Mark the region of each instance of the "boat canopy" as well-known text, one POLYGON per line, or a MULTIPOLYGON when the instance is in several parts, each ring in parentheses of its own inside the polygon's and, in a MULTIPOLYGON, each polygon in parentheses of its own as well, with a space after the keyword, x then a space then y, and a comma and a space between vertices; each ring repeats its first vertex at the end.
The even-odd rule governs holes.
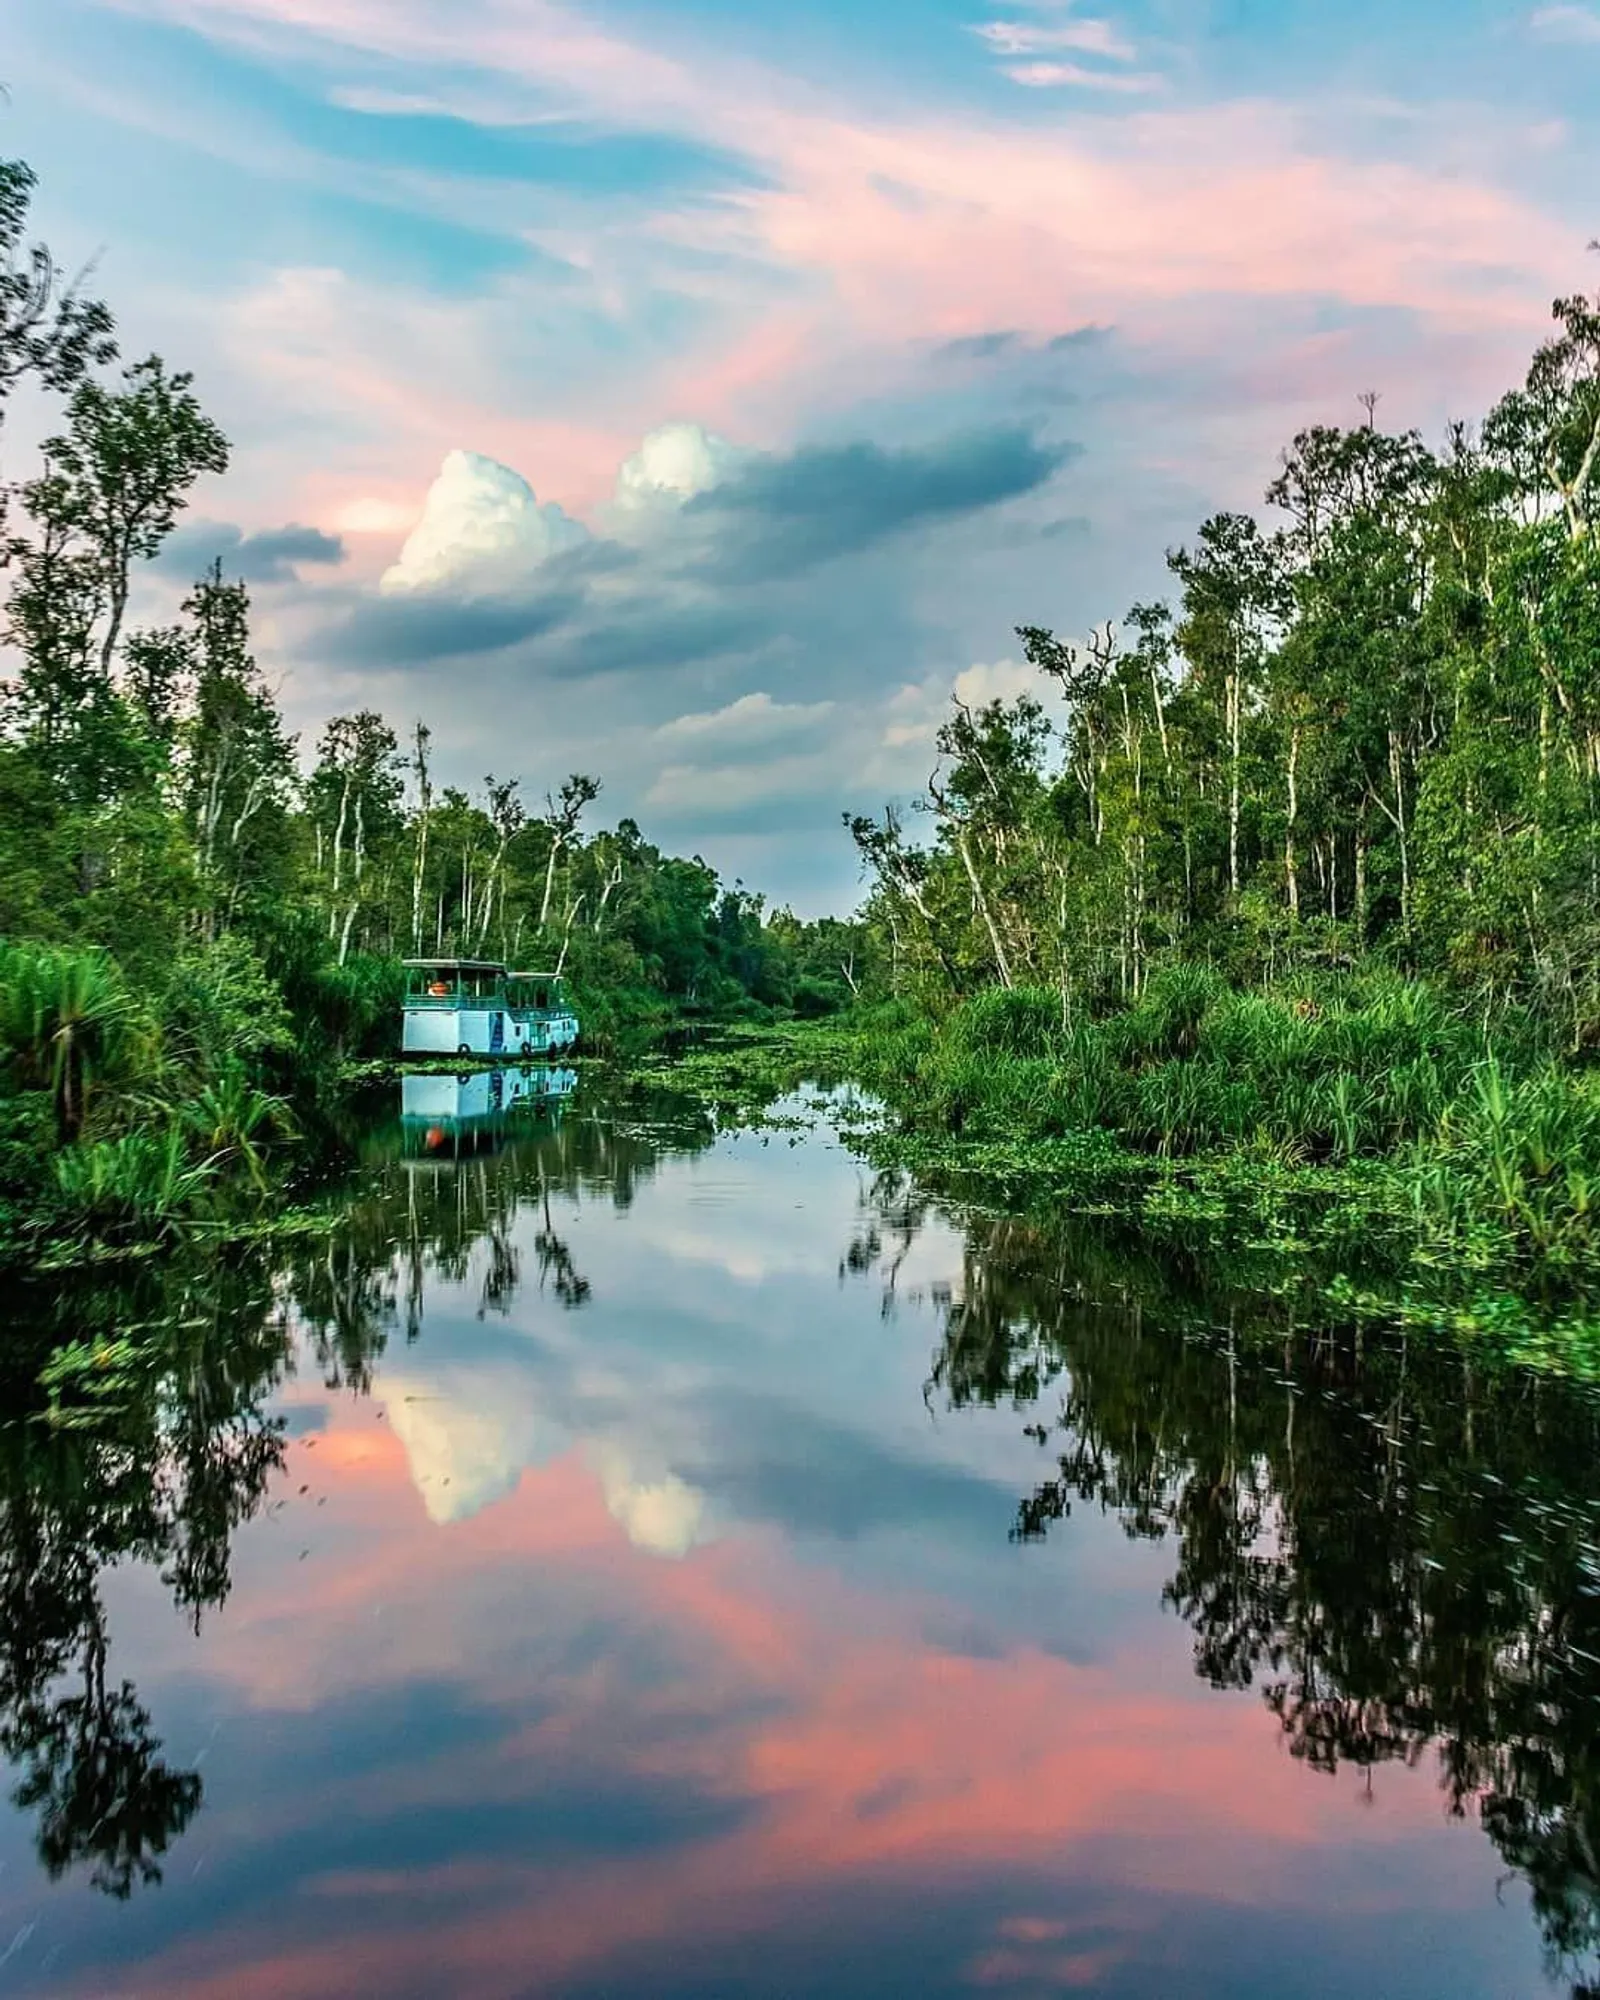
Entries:
POLYGON ((435 970, 473 972, 492 972, 505 976, 507 967, 501 962, 461 958, 416 958, 404 960, 403 965, 408 970, 435 970))
POLYGON ((565 985, 561 976, 553 973, 530 971, 513 971, 508 976, 508 982, 517 1003, 531 1006, 534 1011, 551 1010, 565 1005, 565 985))

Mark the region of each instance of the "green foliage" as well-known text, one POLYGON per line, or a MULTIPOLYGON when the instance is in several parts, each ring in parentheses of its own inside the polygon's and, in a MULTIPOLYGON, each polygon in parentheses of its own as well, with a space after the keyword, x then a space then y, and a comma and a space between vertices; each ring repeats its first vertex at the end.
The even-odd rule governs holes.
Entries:
POLYGON ((1600 1079, 1556 1064, 1508 1020, 1491 1051, 1482 1021, 1430 989, 1383 975, 1325 979, 1296 993, 1238 993, 1205 968, 1178 968, 1155 979, 1132 1009, 1063 1028, 1046 992, 991 990, 960 1004, 937 1029, 888 1015, 857 1028, 852 1063, 883 1092, 908 1130, 958 1136, 973 1157, 997 1143, 1021 1148, 1029 1174, 1057 1166, 1079 1199, 1105 1199, 1104 1185, 1051 1148, 1094 1132, 1118 1147, 1134 1186, 1146 1187, 1137 1159, 1191 1162, 1213 1188, 1221 1165, 1234 1159, 1245 1177, 1297 1173, 1322 1210, 1348 1196, 1338 1175, 1386 1167, 1385 1213, 1407 1216, 1414 1240, 1438 1262, 1457 1254, 1464 1269, 1518 1264, 1583 1284, 1600 1247, 1600 1079))
POLYGON ((266 1193, 265 1150, 275 1138, 289 1137, 294 1127, 285 1099, 265 1093, 249 1080, 241 1065, 234 1062, 204 1084, 194 1096, 184 1102, 179 1112, 179 1123, 207 1154, 207 1164, 237 1163, 260 1192, 266 1193))
POLYGON ((85 1237, 116 1243, 178 1235, 216 1176, 217 1160, 194 1161, 183 1128, 175 1121, 164 1131, 136 1130, 113 1140, 87 1141, 65 1148, 55 1159, 56 1178, 65 1206, 67 1225, 85 1237))
POLYGON ((0 950, 0 1044, 15 1082, 52 1091, 60 1137, 67 1141, 81 1132, 93 1090, 129 1062, 139 1029, 137 1011, 116 966, 101 952, 13 944, 0 950))
POLYGON ((279 984, 271 977, 259 952, 245 933, 232 931, 192 947, 179 959, 159 1000, 164 1052, 168 1062, 192 1075, 209 1076, 236 1065, 254 1073, 288 1059, 295 1046, 295 1025, 279 984))

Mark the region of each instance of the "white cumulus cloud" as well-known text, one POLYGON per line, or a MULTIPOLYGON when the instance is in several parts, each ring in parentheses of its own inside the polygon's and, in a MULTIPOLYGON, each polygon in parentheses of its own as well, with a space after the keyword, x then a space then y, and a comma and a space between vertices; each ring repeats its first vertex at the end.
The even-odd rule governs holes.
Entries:
POLYGON ((479 454, 456 449, 447 456, 425 499, 422 514, 396 560, 380 581, 388 594, 460 588, 490 590, 513 587, 552 556, 584 544, 589 532, 555 503, 540 503, 528 482, 517 471, 479 454))
POLYGON ((606 1506, 635 1547, 651 1554, 676 1560, 685 1556, 701 1537, 705 1507, 704 1496, 672 1472, 653 1480, 639 1479, 624 1449, 610 1444, 595 1450, 606 1506))
POLYGON ((882 741, 885 749, 932 749, 937 729, 949 716, 953 696, 972 708, 979 708, 996 699, 1009 702, 1026 693, 1040 694, 1040 676, 1023 661, 1009 659, 971 665, 949 682, 938 675, 918 683, 905 684, 888 699, 882 741))
POLYGON ((458 1393, 442 1380, 409 1374, 387 1377, 384 1386, 390 1423, 406 1452, 409 1471, 432 1523, 442 1526, 465 1521, 513 1492, 524 1470, 555 1455, 566 1441, 559 1429, 542 1421, 538 1410, 517 1394, 517 1383, 497 1380, 488 1393, 476 1383, 458 1393))
POLYGON ((691 746, 712 753, 725 749, 761 747, 811 730, 833 713, 835 705, 831 700, 807 705, 776 702, 768 692, 758 691, 742 696, 719 710, 686 714, 661 725, 656 736, 681 749, 691 746))
POLYGON ((663 505, 679 505, 720 485, 747 456, 728 441, 694 423, 672 423, 650 432, 620 467, 616 484, 616 505, 625 510, 663 505))

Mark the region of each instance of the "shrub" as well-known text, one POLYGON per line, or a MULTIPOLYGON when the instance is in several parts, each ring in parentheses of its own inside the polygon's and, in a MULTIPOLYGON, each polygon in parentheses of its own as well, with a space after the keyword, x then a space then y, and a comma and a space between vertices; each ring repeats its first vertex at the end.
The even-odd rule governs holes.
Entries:
POLYGON ((292 1023, 283 995, 249 940, 239 932, 229 932, 178 960, 162 1001, 161 1022, 166 1056, 172 1063, 206 1076, 233 1064, 242 1064, 259 1074, 269 1064, 287 1057, 294 1045, 292 1023))
POLYGON ((0 1041, 15 1083, 46 1089, 53 1096, 58 1138, 63 1144, 77 1137, 83 1128, 91 1094, 99 1083, 137 1070, 142 1052, 148 1067, 148 1038, 114 961, 98 950, 14 944, 0 951, 0 1041))
POLYGON ((944 1037, 952 1051, 960 1056, 988 1060, 998 1056, 1042 1057, 1054 1053, 1063 1034, 1062 1004, 1059 994, 1049 988, 991 988, 961 1002, 945 1024, 944 1037))
POLYGON ((56 1179, 70 1219, 87 1235, 109 1241, 149 1234, 162 1237, 178 1233, 213 1178, 217 1164, 212 1160, 191 1163, 183 1132, 175 1123, 162 1133, 134 1132, 115 1140, 80 1143, 61 1151, 55 1162, 56 1179))

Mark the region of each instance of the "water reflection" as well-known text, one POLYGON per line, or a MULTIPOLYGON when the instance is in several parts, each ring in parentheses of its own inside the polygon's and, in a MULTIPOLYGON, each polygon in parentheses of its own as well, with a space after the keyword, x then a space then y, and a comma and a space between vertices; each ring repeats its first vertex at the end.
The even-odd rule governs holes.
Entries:
POLYGON ((44 1876, 94 1884, 145 1928, 83 1931, 58 1978, 36 1953, 9 1968, 29 1991, 105 1992, 111 1966, 144 1989, 187 1993, 881 1991, 889 1936, 902 1991, 1341 1992, 1372 1959, 1337 1955, 1381 1935, 1394 1994, 1528 1990, 1525 1971, 1414 1799, 1431 1766, 1463 1837, 1479 1825, 1526 1892, 1553 1970, 1578 1994, 1600 1943, 1600 1416, 1589 1398, 1434 1346, 1364 1337, 1085 1232, 949 1215, 926 1190, 778 1135, 722 1141, 706 1114, 666 1099, 607 1101, 548 1073, 412 1079, 371 1117, 359 1176, 317 1233, 41 1301, 37 1341, 13 1345, 0 1479, 0 1748, 44 1876), (41 1383, 39 1359, 65 1324, 102 1363, 41 1383), (1383 1845, 1331 1812, 1352 1777, 1377 1791, 1383 1845), (1249 1918, 1279 1923, 1277 1964, 1256 1973, 1236 1953, 1249 1918), (1158 1603, 1190 1629, 1195 1675, 1162 1639, 1158 1603), (1375 1854, 1391 1903, 1350 1869, 1375 1854), (1440 1912, 1461 1937, 1446 1972, 1440 1912), (1406 1941, 1424 1908, 1434 1941, 1406 1941))
MULTIPOLYGON (((1019 1499, 1012 1539, 1037 1544, 1082 1506, 1116 1515, 1129 1537, 1172 1545, 1164 1602, 1193 1628, 1195 1672, 1217 1689, 1256 1688, 1295 1758, 1324 1774, 1434 1758, 1449 1813, 1477 1817, 1509 1865, 1527 1877, 1552 1966, 1582 1979, 1600 1951, 1600 1403, 1549 1379, 1487 1370, 1451 1347, 1298 1322, 1290 1309, 1208 1293, 1200 1273, 1146 1270, 1139 1286, 1078 1228, 1048 1232, 1011 1220, 970 1221, 960 1282, 936 1301, 943 1325, 929 1387, 949 1409, 1012 1406, 1050 1467, 1019 1499)), ((878 1181, 847 1265, 893 1289, 896 1261, 929 1209, 926 1195, 893 1174, 878 1181)))
POLYGON ((115 1565, 133 1560, 155 1571, 197 1634, 205 1613, 228 1596, 233 1532, 258 1510, 283 1459, 282 1423, 262 1407, 286 1363, 288 1336, 267 1270, 208 1271, 203 1283, 179 1283, 162 1300, 161 1338, 137 1340, 151 1296, 137 1287, 84 1302, 93 1403, 58 1394, 45 1409, 14 1380, 9 1401, 26 1411, 0 1431, 0 1746, 14 1773, 13 1803, 35 1822, 38 1857, 51 1880, 82 1863, 94 1887, 118 1899, 162 1879, 161 1858, 194 1817, 203 1798, 200 1774, 169 1763, 134 1684, 108 1672, 109 1631, 101 1578, 115 1565))
POLYGON ((564 1104, 577 1088, 577 1072, 570 1068, 537 1068, 467 1072, 459 1075, 407 1074, 401 1082, 401 1129, 406 1157, 448 1164, 481 1154, 499 1151, 518 1131, 522 1121, 532 1112, 542 1112, 557 1122, 564 1104))
POLYGON ((396 1333, 417 1340, 429 1276, 459 1277, 480 1260, 481 1314, 507 1310, 525 1276, 514 1225, 530 1206, 539 1218, 531 1239, 539 1283, 570 1309, 584 1305, 592 1289, 551 1217, 552 1193, 602 1190, 625 1211, 664 1155, 699 1151, 713 1134, 683 1108, 652 1133, 627 1133, 608 1120, 564 1127, 561 1113, 577 1087, 574 1070, 547 1068, 403 1079, 398 1124, 379 1122, 354 1199, 342 1199, 314 1247, 188 1257, 169 1275, 71 1286, 25 1305, 14 1327, 0 1444, 0 1751, 14 1771, 13 1804, 35 1821, 37 1856, 52 1881, 82 1863, 93 1886, 119 1900, 162 1879, 161 1859, 202 1806, 201 1773, 170 1764, 133 1683, 108 1675, 109 1632, 101 1579, 115 1565, 135 1561, 156 1573, 195 1633, 230 1593, 232 1537, 262 1509, 285 1457, 285 1420, 267 1407, 292 1372, 296 1332, 305 1335, 328 1388, 371 1393, 374 1367, 396 1333), (50 1371, 69 1329, 78 1366, 50 1371))

